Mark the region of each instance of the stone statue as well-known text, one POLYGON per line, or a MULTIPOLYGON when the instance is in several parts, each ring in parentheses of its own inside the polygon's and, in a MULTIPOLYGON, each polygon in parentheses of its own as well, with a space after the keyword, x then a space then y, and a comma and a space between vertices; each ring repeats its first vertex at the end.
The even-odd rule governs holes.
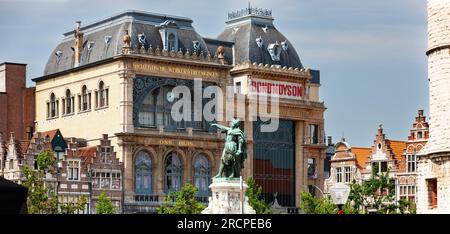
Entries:
POLYGON ((130 38, 128 30, 125 30, 125 35, 123 37, 123 43, 124 43, 123 47, 128 48, 130 47, 131 43, 131 36, 130 38))
POLYGON ((213 178, 233 178, 240 177, 240 173, 242 168, 244 168, 244 162, 247 157, 245 138, 244 132, 240 128, 240 120, 234 118, 230 123, 230 128, 219 124, 213 124, 210 126, 214 126, 220 129, 222 133, 226 133, 226 140, 220 162, 219 173, 213 178))
POLYGON ((219 46, 216 51, 216 54, 219 59, 224 58, 225 50, 223 46, 219 46))

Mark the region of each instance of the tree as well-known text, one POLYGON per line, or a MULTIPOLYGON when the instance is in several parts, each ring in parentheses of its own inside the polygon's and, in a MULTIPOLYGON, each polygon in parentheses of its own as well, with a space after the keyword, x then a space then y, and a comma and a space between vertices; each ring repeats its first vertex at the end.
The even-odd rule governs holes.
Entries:
POLYGON ((304 214, 337 214, 338 210, 337 206, 329 199, 327 198, 317 198, 315 197, 311 194, 307 192, 302 192, 300 198, 301 202, 300 204, 300 208, 304 214))
MULTIPOLYGON (((339 209, 338 208, 329 197, 315 197, 311 194, 307 192, 302 192, 301 195, 300 199, 301 201, 300 208, 304 214, 338 214, 339 209)), ((348 202, 344 205, 343 209, 343 213, 346 214, 355 214, 357 213, 351 206, 348 202)))
POLYGON ((53 185, 50 183, 45 183, 45 174, 49 172, 53 172, 55 168, 56 160, 53 159, 53 154, 49 151, 44 151, 37 156, 38 169, 34 170, 26 166, 22 169, 25 177, 23 185, 28 188, 27 204, 28 208, 28 213, 33 214, 72 214, 79 210, 84 210, 88 199, 85 196, 81 196, 77 204, 60 204, 56 195, 53 185))
POLYGON ((96 204, 96 213, 99 214, 115 214, 116 211, 114 206, 109 198, 107 197, 105 192, 103 190, 100 195, 96 204))
POLYGON ((351 190, 349 196, 349 200, 351 203, 352 208, 358 212, 362 212, 360 209, 364 207, 375 209, 379 214, 406 213, 405 212, 408 208, 405 201, 395 202, 395 194, 394 192, 395 186, 393 182, 389 177, 389 172, 383 173, 378 173, 377 166, 374 166, 372 175, 370 179, 360 184, 355 181, 352 182, 351 186, 351 190))
POLYGON ((256 214, 268 214, 272 213, 271 209, 270 204, 266 203, 261 194, 262 188, 256 184, 255 180, 251 177, 249 177, 246 182, 248 187, 245 193, 245 194, 248 198, 249 203, 251 207, 255 210, 256 214))
POLYGON ((205 205, 197 201, 196 196, 198 189, 191 184, 187 183, 182 187, 180 191, 170 192, 166 198, 165 203, 160 206, 157 210, 158 214, 200 214, 206 207, 205 205), (174 197, 174 201, 172 205, 172 202, 174 197))

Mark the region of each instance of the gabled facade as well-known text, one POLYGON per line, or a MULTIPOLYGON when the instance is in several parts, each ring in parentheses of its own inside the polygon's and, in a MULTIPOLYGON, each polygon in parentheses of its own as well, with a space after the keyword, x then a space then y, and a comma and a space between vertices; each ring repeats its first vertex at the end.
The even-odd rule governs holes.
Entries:
POLYGON ((406 143, 404 141, 400 141, 387 139, 383 131, 382 125, 379 125, 377 133, 373 144, 371 148, 370 154, 368 159, 363 166, 362 179, 367 181, 371 176, 373 172, 378 173, 382 172, 383 173, 389 172, 390 177, 395 177, 395 174, 400 171, 400 166, 403 154, 406 147, 406 143))

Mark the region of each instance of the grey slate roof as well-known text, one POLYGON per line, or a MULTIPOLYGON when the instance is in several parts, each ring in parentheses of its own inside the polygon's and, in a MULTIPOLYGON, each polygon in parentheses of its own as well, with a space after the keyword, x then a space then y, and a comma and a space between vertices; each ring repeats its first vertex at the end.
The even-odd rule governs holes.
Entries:
MULTIPOLYGON (((200 50, 208 50, 207 46, 204 40, 195 30, 192 26, 193 21, 189 18, 137 11, 127 11, 122 13, 95 23, 80 28, 84 35, 84 46, 81 57, 81 62, 80 66, 90 63, 96 62, 120 54, 123 44, 122 38, 125 33, 124 31, 128 29, 131 39, 131 47, 137 48, 139 44, 138 39, 138 34, 145 33, 147 42, 146 47, 151 45, 153 49, 158 48, 163 49, 163 42, 157 25, 163 23, 167 20, 171 20, 175 21, 178 27, 177 31, 178 39, 178 47, 182 49, 183 53, 189 48, 191 54, 194 50, 192 41, 198 40, 200 46, 200 50), (93 42, 93 46, 88 50, 87 42, 93 42), (105 41, 105 37, 112 37, 107 45, 105 41)), ((44 71, 44 76, 73 68, 74 66, 74 52, 71 47, 74 47, 74 30, 64 34, 65 38, 54 50, 50 55, 44 71), (59 62, 56 54, 58 51, 62 52, 59 62)))
POLYGON ((218 37, 219 40, 231 41, 235 43, 235 63, 241 63, 249 60, 252 62, 267 64, 272 64, 290 67, 304 68, 294 47, 284 35, 276 29, 273 23, 273 18, 269 17, 263 17, 252 15, 247 15, 242 17, 234 19, 228 21, 225 29, 218 37), (287 42, 288 48, 285 52, 282 48, 280 56, 280 61, 273 61, 267 49, 269 44, 278 42, 280 44, 285 41, 287 42), (259 47, 256 41, 260 36, 263 41, 263 46, 259 47), (262 28, 267 28, 266 31, 262 28))
MULTIPOLYGON (((209 51, 213 56, 219 46, 223 46, 225 50, 225 58, 228 64, 241 63, 249 60, 256 63, 271 64, 297 68, 304 68, 294 47, 285 36, 275 28, 271 15, 264 16, 251 14, 230 18, 224 31, 219 35, 217 39, 203 38, 196 32, 192 25, 193 21, 190 18, 153 13, 129 10, 97 22, 80 27, 84 35, 84 46, 81 56, 80 66, 97 62, 110 58, 121 53, 123 44, 122 37, 128 29, 131 39, 131 47, 135 48, 139 46, 138 34, 145 33, 147 42, 145 46, 147 48, 151 45, 154 50, 156 47, 163 48, 163 42, 157 26, 169 20, 174 20, 177 26, 178 46, 184 54, 188 48, 193 53, 193 41, 198 41, 200 45, 200 50, 209 51), (280 61, 273 61, 267 49, 268 44, 287 42, 288 50, 281 49, 280 61), (264 45, 260 48, 255 41, 261 36, 264 45), (106 43, 106 37, 110 37, 109 43, 106 43)), ((45 67, 43 76, 45 76, 74 68, 74 30, 64 33, 65 38, 52 52, 45 67), (56 54, 60 55, 59 60, 56 54)), ((319 74, 313 74, 313 83, 320 83, 319 74)))

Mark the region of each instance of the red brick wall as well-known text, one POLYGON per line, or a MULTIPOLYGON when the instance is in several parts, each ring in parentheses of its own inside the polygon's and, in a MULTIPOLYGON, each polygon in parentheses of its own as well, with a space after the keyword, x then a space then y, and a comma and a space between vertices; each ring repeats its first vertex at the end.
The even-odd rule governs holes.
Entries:
POLYGON ((24 103, 23 110, 23 132, 26 133, 27 129, 27 127, 32 127, 31 131, 32 129, 31 135, 34 131, 34 127, 35 128, 34 124, 35 120, 35 88, 33 87, 31 88, 25 88, 24 90, 23 99, 23 105, 24 103))
POLYGON ((6 94, 0 94, 0 131, 2 131, 7 139, 10 135, 10 132, 14 132, 17 139, 26 139, 26 126, 34 126, 35 106, 35 101, 34 88, 26 88, 26 65, 24 64, 5 63, 5 78, 6 94))
POLYGON ((6 93, 0 93, 0 132, 2 132, 4 136, 4 138, 7 138, 7 101, 7 97, 6 93))

